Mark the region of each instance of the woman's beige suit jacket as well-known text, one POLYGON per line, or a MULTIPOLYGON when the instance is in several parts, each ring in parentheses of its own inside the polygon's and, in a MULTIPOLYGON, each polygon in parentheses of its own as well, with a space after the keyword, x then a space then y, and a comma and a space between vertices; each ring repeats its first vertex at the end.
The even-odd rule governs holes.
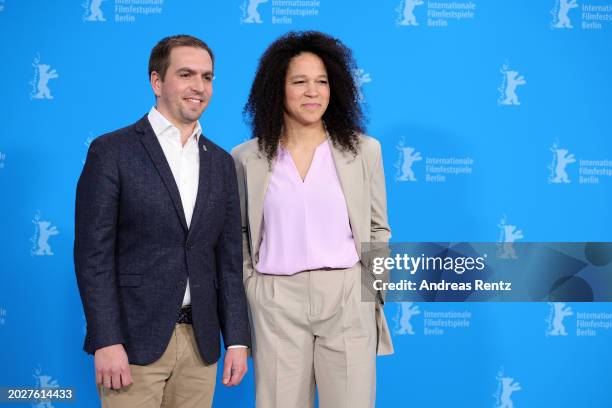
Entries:
MULTIPOLYGON (((381 146, 377 139, 360 134, 358 152, 356 156, 349 152, 342 151, 330 143, 332 153, 341 185, 346 201, 351 229, 358 254, 363 264, 361 244, 366 242, 387 243, 391 235, 387 217, 386 192, 381 146)), ((252 139, 232 149, 232 153, 236 166, 241 204, 243 240, 243 277, 244 283, 251 276, 258 261, 261 240, 264 198, 266 193, 271 173, 271 169, 264 154, 258 150, 257 139, 252 139)), ((393 347, 387 323, 382 308, 381 302, 376 302, 376 316, 378 332, 377 355, 393 354, 393 347)))

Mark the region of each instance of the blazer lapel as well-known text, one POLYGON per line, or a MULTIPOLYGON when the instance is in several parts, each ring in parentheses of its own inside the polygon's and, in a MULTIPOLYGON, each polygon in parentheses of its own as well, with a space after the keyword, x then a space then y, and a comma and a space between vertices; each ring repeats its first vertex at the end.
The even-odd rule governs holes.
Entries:
POLYGON ((246 161, 245 168, 248 196, 248 220, 251 237, 252 253, 254 257, 254 263, 258 261, 257 257, 261 240, 261 232, 263 217, 263 205, 271 174, 271 170, 269 165, 267 159, 257 152, 246 161))
POLYGON ((199 173, 198 190, 193 214, 189 230, 189 235, 190 235, 198 221, 202 212, 209 194, 211 171, 211 154, 207 152, 206 144, 204 142, 204 137, 202 134, 198 140, 199 164, 199 173))
POLYGON ((178 189, 170 168, 159 143, 148 120, 145 115, 136 130, 141 134, 141 141, 148 152, 170 195, 176 211, 184 230, 188 230, 183 207, 178 189))
POLYGON ((363 200, 363 194, 364 182, 362 164, 359 152, 356 157, 349 152, 345 152, 338 149, 330 140, 331 149, 336 169, 345 198, 352 232, 358 255, 361 254, 361 243, 363 239, 369 237, 362 237, 360 232, 362 228, 363 214, 361 207, 363 200))

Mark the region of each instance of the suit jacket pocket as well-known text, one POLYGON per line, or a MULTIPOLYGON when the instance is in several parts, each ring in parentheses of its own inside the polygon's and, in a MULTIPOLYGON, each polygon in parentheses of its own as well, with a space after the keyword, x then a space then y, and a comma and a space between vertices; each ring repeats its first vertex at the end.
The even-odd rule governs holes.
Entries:
POLYGON ((142 281, 142 275, 136 274, 120 274, 118 280, 118 285, 124 287, 136 287, 141 285, 142 281))

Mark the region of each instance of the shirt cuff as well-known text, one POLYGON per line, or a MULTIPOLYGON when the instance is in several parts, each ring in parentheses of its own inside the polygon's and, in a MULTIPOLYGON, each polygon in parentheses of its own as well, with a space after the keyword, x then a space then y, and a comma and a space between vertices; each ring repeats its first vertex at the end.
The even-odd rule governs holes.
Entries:
POLYGON ((243 345, 231 345, 227 347, 227 349, 238 348, 248 348, 247 346, 243 345))

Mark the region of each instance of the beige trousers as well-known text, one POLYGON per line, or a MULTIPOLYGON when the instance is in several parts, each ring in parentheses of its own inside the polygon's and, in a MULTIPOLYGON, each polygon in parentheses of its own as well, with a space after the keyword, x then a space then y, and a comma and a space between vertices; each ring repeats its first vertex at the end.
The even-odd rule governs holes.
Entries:
POLYGON ((133 384, 118 391, 97 386, 102 408, 202 408, 211 407, 215 387, 217 364, 207 365, 202 361, 197 346, 192 326, 188 324, 177 324, 170 341, 164 353, 160 359, 146 366, 130 365, 133 384))
POLYGON ((292 276, 265 275, 255 272, 245 283, 251 313, 257 408, 309 408, 314 406, 315 385, 318 389, 319 408, 374 408, 375 396, 377 330, 374 303, 361 301, 360 263, 351 268, 342 270, 322 270, 302 272, 292 276))

